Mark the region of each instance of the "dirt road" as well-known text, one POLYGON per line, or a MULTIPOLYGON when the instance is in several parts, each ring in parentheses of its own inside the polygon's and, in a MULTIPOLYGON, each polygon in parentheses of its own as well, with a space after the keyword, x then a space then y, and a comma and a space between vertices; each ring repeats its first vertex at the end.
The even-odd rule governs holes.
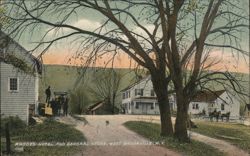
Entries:
MULTIPOLYGON (((153 143, 148 140, 129 130, 122 125, 124 122, 134 120, 143 120, 143 116, 130 116, 118 115, 112 116, 106 115, 104 116, 83 116, 87 119, 88 123, 87 125, 82 122, 76 121, 70 117, 66 118, 65 117, 60 121, 70 124, 76 124, 76 128, 82 132, 83 132, 86 138, 89 145, 96 145, 94 146, 86 146, 82 152, 77 155, 81 156, 155 156, 153 155, 162 156, 181 156, 181 154, 160 146, 156 145, 148 145, 153 143)), ((151 117, 151 120, 154 120, 154 117, 151 117)))
MULTIPOLYGON (((83 132, 88 141, 88 144, 99 144, 99 146, 87 146, 84 150, 80 155, 87 156, 94 156, 98 155, 105 156, 151 156, 157 154, 157 156, 177 156, 181 155, 181 154, 159 146, 153 145, 144 145, 152 142, 127 129, 122 124, 127 121, 146 121, 160 123, 159 116, 149 116, 127 115, 101 115, 95 116, 89 115, 85 115, 85 117, 89 124, 84 124, 84 122, 77 121, 70 117, 64 118, 61 120, 66 123, 76 124, 76 128, 82 132, 83 132), (122 144, 126 143, 126 145, 122 144)), ((211 138, 206 136, 191 132, 191 138, 205 143, 210 145, 224 152, 229 156, 250 156, 246 152, 234 146, 227 142, 220 140, 211 138)), ((173 119, 174 123, 174 117, 173 119)))

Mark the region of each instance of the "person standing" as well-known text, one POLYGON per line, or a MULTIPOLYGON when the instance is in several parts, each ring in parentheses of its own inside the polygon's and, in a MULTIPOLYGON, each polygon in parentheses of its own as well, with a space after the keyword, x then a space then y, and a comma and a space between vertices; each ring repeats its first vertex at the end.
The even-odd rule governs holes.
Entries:
POLYGON ((51 93, 50 86, 47 86, 49 87, 45 90, 46 98, 46 102, 49 102, 50 101, 51 93))
POLYGON ((69 98, 67 96, 64 102, 63 109, 63 111, 65 116, 69 115, 68 114, 68 106, 69 98))

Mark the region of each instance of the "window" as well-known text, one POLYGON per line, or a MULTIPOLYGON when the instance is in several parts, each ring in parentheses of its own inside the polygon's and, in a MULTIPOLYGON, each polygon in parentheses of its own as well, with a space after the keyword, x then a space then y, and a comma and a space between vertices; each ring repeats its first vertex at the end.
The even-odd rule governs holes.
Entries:
POLYGON ((127 91, 125 94, 126 99, 127 98, 130 98, 130 91, 127 91))
POLYGON ((137 102, 135 105, 136 110, 137 109, 139 109, 139 104, 137 102))
POLYGON ((6 48, 0 48, 0 56, 3 56, 4 57, 6 52, 6 48))
POLYGON ((123 93, 123 99, 126 99, 126 93, 123 93))
POLYGON ((223 104, 221 104, 221 110, 225 110, 225 105, 223 104))
POLYGON ((151 96, 155 96, 155 93, 153 89, 151 91, 151 96))
POLYGON ((192 109, 195 109, 195 104, 192 104, 192 109))
POLYGON ((154 109, 154 104, 152 102, 151 106, 151 109, 154 109))
POLYGON ((195 109, 193 110, 198 109, 199 109, 199 104, 195 103, 197 104, 192 104, 192 109, 195 109))
POLYGON ((135 96, 137 96, 138 95, 143 96, 143 89, 135 89, 135 96))
POLYGON ((19 90, 18 85, 19 85, 18 82, 18 78, 9 78, 9 85, 8 83, 9 87, 9 89, 8 87, 9 91, 18 91, 19 90))
POLYGON ((199 104, 196 104, 196 107, 194 108, 199 109, 199 104))

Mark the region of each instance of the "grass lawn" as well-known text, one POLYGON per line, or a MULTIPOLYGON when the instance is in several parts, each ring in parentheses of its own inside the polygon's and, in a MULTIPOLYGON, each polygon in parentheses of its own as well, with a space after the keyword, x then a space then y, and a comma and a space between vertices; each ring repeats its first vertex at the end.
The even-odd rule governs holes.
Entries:
MULTIPOLYGON (((44 124, 39 124, 32 126, 25 127, 24 129, 20 130, 19 134, 16 130, 14 134, 10 131, 11 136, 12 150, 12 152, 15 147, 15 143, 31 142, 40 143, 50 143, 55 145, 57 143, 81 142, 87 141, 86 140, 83 134, 72 126, 67 125, 50 119, 51 120, 45 120, 44 124)), ((53 156, 66 155, 71 155, 76 152, 81 150, 84 146, 29 146, 24 146, 24 152, 15 152, 14 155, 35 155, 33 156, 42 155, 49 155, 53 156)), ((1 136, 1 142, 6 140, 2 138, 5 136, 1 136)), ((5 149, 4 144, 2 144, 2 149, 4 150, 5 149)))
POLYGON ((197 124, 198 128, 194 129, 192 129, 192 131, 197 132, 201 134, 227 141, 250 153, 250 127, 248 126, 243 125, 239 124, 226 123, 218 122, 220 123, 214 122, 209 122, 199 121, 194 122, 197 124))
POLYGON ((125 126, 133 131, 134 131, 142 136, 143 136, 151 140, 152 141, 163 141, 165 146, 170 149, 183 153, 184 155, 193 156, 207 156, 208 154, 212 156, 222 156, 225 154, 210 146, 200 142, 192 140, 191 143, 181 143, 178 141, 170 137, 162 137, 158 134, 160 134, 160 125, 155 123, 144 122, 140 121, 129 121, 123 124, 125 125, 125 126))

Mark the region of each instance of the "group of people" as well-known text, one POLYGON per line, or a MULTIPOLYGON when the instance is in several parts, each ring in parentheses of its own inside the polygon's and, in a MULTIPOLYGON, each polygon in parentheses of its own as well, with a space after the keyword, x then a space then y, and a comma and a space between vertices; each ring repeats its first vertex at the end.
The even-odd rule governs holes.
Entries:
POLYGON ((62 115, 67 116, 68 114, 68 109, 69 97, 68 99, 67 95, 59 95, 54 97, 56 98, 52 98, 52 100, 50 100, 51 98, 51 93, 50 86, 45 90, 46 98, 46 103, 47 103, 51 106, 53 115, 56 116, 60 116, 62 115), (63 109, 63 113, 62 111, 63 109))

